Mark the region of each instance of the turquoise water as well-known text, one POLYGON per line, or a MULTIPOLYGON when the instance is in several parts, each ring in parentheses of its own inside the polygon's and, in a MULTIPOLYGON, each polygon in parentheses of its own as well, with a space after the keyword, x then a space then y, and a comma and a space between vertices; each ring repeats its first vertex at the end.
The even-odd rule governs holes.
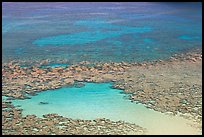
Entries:
POLYGON ((192 41, 193 40, 202 40, 201 37, 197 36, 183 35, 179 36, 179 39, 188 40, 192 41))
POLYGON ((147 27, 143 28, 138 28, 130 27, 126 28, 125 26, 124 30, 122 29, 124 26, 123 27, 119 28, 123 30, 113 31, 108 31, 104 32, 102 31, 98 31, 98 30, 94 32, 83 32, 66 35, 59 35, 51 37, 42 38, 34 41, 33 44, 40 45, 38 46, 53 45, 69 45, 84 44, 94 42, 108 38, 111 38, 119 36, 124 34, 135 33, 143 33, 151 31, 151 28, 147 27))
POLYGON ((45 68, 49 67, 53 68, 58 67, 66 67, 70 65, 66 64, 62 64, 50 63, 52 64, 42 65, 41 68, 45 68))
POLYGON ((14 105, 20 105, 23 110, 23 115, 34 114, 40 117, 44 114, 51 113, 57 113, 60 115, 65 116, 76 119, 89 119, 104 118, 108 118, 115 121, 117 120, 121 120, 137 124, 148 129, 149 133, 154 134, 174 134, 172 133, 185 134, 192 133, 192 131, 197 133, 189 126, 185 124, 189 122, 179 117, 175 117, 163 114, 146 108, 143 104, 139 104, 133 103, 128 99, 128 94, 121 94, 122 90, 112 89, 110 83, 102 83, 98 84, 94 83, 85 83, 85 86, 80 88, 71 87, 67 88, 66 87, 54 90, 50 90, 39 93, 37 96, 32 96, 32 99, 18 100, 13 100, 14 105), (46 102, 49 104, 40 104, 40 102, 46 102))
POLYGON ((2 100, 7 100, 8 97, 4 96, 2 96, 2 100))
POLYGON ((87 60, 88 61, 112 61, 119 62, 123 61, 134 62, 149 61, 157 59, 164 59, 169 57, 173 54, 182 52, 194 48, 202 48, 202 7, 201 3, 186 3, 156 2, 141 2, 121 3, 115 2, 91 3, 87 2, 83 3, 76 3, 72 2, 68 3, 13 3, 8 3, 4 2, 2 5, 2 51, 3 62, 14 59, 27 60, 31 61, 34 60, 49 59, 53 60, 58 59, 66 59, 73 63, 87 60))
MULTIPOLYGON (((56 63, 49 63, 45 65, 40 65, 39 68, 51 68, 62 67, 66 67, 70 66, 70 64, 56 63)), ((28 63, 27 65, 20 65, 21 68, 29 67, 28 63)))

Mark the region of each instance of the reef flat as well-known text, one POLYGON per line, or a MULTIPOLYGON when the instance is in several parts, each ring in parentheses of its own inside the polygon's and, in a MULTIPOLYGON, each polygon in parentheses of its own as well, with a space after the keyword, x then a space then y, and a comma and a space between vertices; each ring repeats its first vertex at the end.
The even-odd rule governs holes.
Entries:
POLYGON ((24 118, 21 113, 21 110, 14 107, 11 103, 11 102, 6 101, 8 102, 2 102, 2 121, 3 125, 2 130, 3 135, 58 135, 77 135, 75 134, 84 135, 101 135, 105 134, 110 135, 115 135, 122 134, 120 135, 133 134, 143 134, 145 133, 145 129, 139 126, 125 122, 121 121, 117 121, 115 122, 104 118, 92 120, 85 120, 73 119, 60 116, 57 114, 51 114, 43 115, 43 118, 39 118, 34 115, 26 115, 24 118))
MULTIPOLYGON (((30 67, 20 67, 18 62, 14 61, 9 63, 2 64, 2 96, 11 97, 6 100, 13 99, 21 99, 30 98, 26 95, 34 95, 38 92, 41 92, 45 90, 59 88, 65 86, 74 86, 78 85, 80 87, 83 82, 114 82, 113 88, 123 89, 125 93, 130 93, 130 100, 142 103, 146 105, 146 107, 153 109, 160 112, 171 114, 178 114, 186 118, 191 119, 195 124, 191 125, 201 130, 202 126, 202 75, 202 52, 199 50, 198 50, 176 55, 166 60, 162 60, 139 63, 131 63, 123 62, 117 63, 113 62, 109 63, 93 63, 85 61, 65 67, 46 68, 42 68, 34 66, 30 67)), ((33 115, 24 117, 21 114, 21 110, 16 109, 11 103, 2 101, 3 123, 3 134, 82 134, 130 134, 131 131, 134 134, 145 134, 145 129, 136 125, 122 122, 123 125, 121 129, 116 130, 118 126, 112 128, 106 128, 109 124, 105 124, 104 131, 103 126, 97 130, 89 127, 83 128, 77 128, 81 124, 71 122, 67 122, 70 127, 70 123, 73 128, 66 127, 62 129, 56 126, 61 121, 69 119, 53 114, 48 114, 44 120, 33 115), (31 125, 35 125, 40 121, 45 124, 40 124, 44 128, 39 132, 39 127, 30 129, 31 125), (56 122, 53 118, 50 123, 47 119, 51 116, 56 117, 56 122), (128 132, 124 127, 128 125, 132 125, 127 128, 128 132), (25 119, 29 119, 30 123, 25 119)), ((89 121, 79 120, 77 121, 84 121, 81 127, 88 125, 89 121)), ((108 121, 112 124, 109 120, 98 120, 103 123, 108 121)))

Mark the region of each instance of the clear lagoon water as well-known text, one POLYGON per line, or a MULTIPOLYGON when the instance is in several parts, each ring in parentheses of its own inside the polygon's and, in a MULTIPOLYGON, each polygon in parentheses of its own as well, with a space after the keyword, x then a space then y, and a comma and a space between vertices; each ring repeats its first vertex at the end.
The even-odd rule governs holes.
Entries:
POLYGON ((66 87, 54 90, 49 90, 39 93, 35 96, 31 96, 31 99, 19 100, 11 100, 15 106, 20 105, 23 110, 22 112, 24 116, 30 114, 34 114, 41 118, 43 114, 53 113, 57 113, 60 115, 68 117, 75 119, 87 119, 106 118, 110 119, 114 121, 121 120, 128 122, 137 124, 147 129, 150 134, 193 134, 191 133, 199 134, 196 130, 189 125, 191 122, 178 116, 174 116, 166 115, 162 113, 146 108, 143 104, 132 102, 128 99, 128 94, 124 94, 122 90, 115 89, 111 88, 111 83, 85 83, 85 86, 80 88, 72 87, 66 87), (49 104, 42 104, 39 102, 46 102, 49 104))
POLYGON ((49 64, 40 66, 42 67, 40 68, 45 68, 49 67, 53 68, 58 67, 68 67, 70 65, 65 64, 61 64, 51 63, 49 64))
POLYGON ((19 2, 21 3, 4 2, 2 5, 2 27, 3 61, 15 59, 27 60, 46 59, 67 59, 73 62, 77 62, 86 60, 91 61, 113 61, 118 62, 122 61, 135 62, 146 61, 158 59, 164 59, 170 57, 172 54, 182 52, 194 48, 202 48, 202 7, 201 3, 185 2, 186 3, 156 2, 133 2, 129 3, 113 2, 97 2, 77 3, 71 2, 65 3, 61 2, 57 3, 39 3, 27 3, 19 2))

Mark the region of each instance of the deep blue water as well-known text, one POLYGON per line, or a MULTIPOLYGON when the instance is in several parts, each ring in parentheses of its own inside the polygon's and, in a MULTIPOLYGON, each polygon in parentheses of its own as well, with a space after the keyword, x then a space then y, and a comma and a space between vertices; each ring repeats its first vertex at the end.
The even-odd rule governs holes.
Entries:
POLYGON ((201 3, 188 3, 150 2, 122 3, 118 2, 112 3, 72 3, 15 3, 2 3, 2 25, 3 61, 10 59, 21 59, 25 60, 40 59, 67 59, 74 62, 82 61, 86 60, 91 61, 114 61, 118 62, 123 61, 139 61, 159 59, 164 59, 169 57, 173 54, 194 48, 202 48, 202 7, 201 3))

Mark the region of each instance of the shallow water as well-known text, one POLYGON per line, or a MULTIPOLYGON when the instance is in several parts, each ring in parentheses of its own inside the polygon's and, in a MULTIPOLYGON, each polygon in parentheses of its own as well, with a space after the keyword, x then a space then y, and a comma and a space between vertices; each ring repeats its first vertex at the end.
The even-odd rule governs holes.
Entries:
POLYGON ((50 63, 52 64, 42 65, 41 68, 45 68, 49 67, 53 68, 58 67, 68 67, 70 65, 66 64, 62 64, 50 63))
POLYGON ((112 89, 110 83, 102 83, 98 84, 94 83, 85 83, 85 86, 80 88, 72 87, 66 87, 54 90, 50 90, 39 93, 37 96, 32 96, 32 99, 18 100, 11 100, 16 105, 20 105, 23 110, 23 115, 34 114, 40 117, 44 114, 51 113, 57 113, 60 115, 76 119, 86 119, 107 118, 115 121, 117 120, 121 120, 137 124, 147 129, 149 134, 201 134, 193 128, 189 126, 191 122, 180 117, 176 116, 165 115, 165 114, 151 110, 147 108, 142 104, 132 103, 128 98, 128 94, 123 94, 121 90, 116 89, 112 89), (42 104, 39 102, 45 102, 49 104, 42 104))
POLYGON ((33 60, 38 59, 67 59, 74 62, 85 61, 83 60, 94 61, 116 61, 114 62, 129 61, 127 62, 161 59, 167 58, 175 53, 184 51, 196 47, 201 48, 202 42, 202 7, 201 3, 178 3, 152 2, 120 3, 116 2, 110 3, 40 3, 25 3, 2 3, 2 27, 3 61, 11 59, 33 60))

